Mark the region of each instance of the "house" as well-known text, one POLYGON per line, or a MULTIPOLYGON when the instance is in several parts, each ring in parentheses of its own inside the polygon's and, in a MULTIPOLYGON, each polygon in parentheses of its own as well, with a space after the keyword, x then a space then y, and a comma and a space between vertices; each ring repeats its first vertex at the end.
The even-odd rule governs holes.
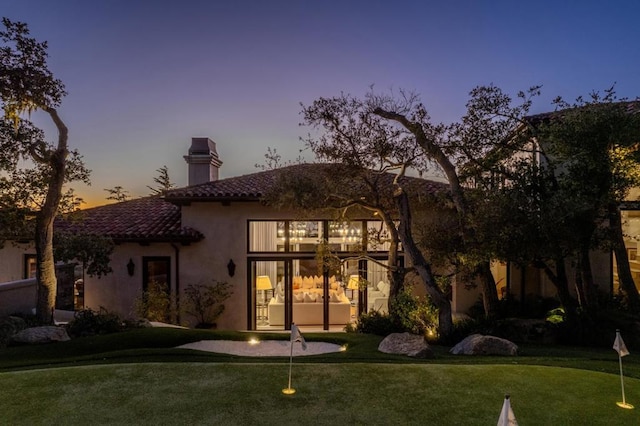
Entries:
MULTIPOLYGON (((609 171, 594 167, 589 158, 609 159, 616 144, 633 137, 629 129, 638 128, 637 120, 640 104, 636 101, 585 103, 581 106, 525 117, 525 121, 512 134, 512 139, 494 149, 491 153, 492 158, 506 171, 521 167, 523 161, 536 166, 555 177, 554 187, 564 186, 575 190, 575 178, 562 180, 566 173, 579 170, 582 177, 579 181, 583 188, 604 188, 602 182, 609 183, 609 171), (593 167, 588 170, 584 164, 593 167)), ((554 298, 557 294, 557 289, 543 269, 530 266, 523 267, 513 263, 495 264, 493 270, 500 294, 509 295, 521 301, 531 296, 554 298)), ((640 192, 637 188, 631 190, 626 200, 620 207, 620 213, 627 257, 636 286, 640 286, 640 263, 636 258, 637 245, 640 238, 639 213, 638 196, 640 192)), ((602 244, 602 249, 592 249, 588 256, 591 268, 587 275, 591 276, 598 292, 612 295, 620 293, 620 287, 616 256, 602 244)), ((606 208, 594 208, 602 200, 603 194, 593 190, 591 199, 583 198, 581 204, 574 198, 572 206, 581 205, 585 215, 601 222, 601 227, 606 228, 611 218, 606 208)), ((576 271, 576 259, 568 258, 565 262, 570 292, 581 302, 585 302, 584 288, 576 271)), ((503 187, 509 187, 512 183, 499 172, 500 180, 488 174, 486 182, 503 187)), ((556 210, 553 215, 563 218, 574 217, 556 210)), ((577 235, 585 227, 581 224, 573 229, 577 235)), ((615 179, 608 191, 615 187, 615 179)))
MULTIPOLYGON (((194 325, 194 320, 183 312, 187 286, 223 281, 229 282, 233 291, 217 324, 222 329, 271 330, 289 329, 291 323, 325 329, 341 329, 363 312, 373 309, 386 311, 389 289, 384 264, 388 258, 388 243, 377 243, 368 237, 373 230, 384 230, 384 225, 376 216, 364 211, 347 221, 337 218, 333 212, 314 210, 302 215, 298 210, 272 208, 262 200, 280 177, 334 173, 330 164, 302 164, 219 180, 220 159, 214 142, 207 138, 193 138, 188 154, 184 157, 188 165, 189 183, 187 187, 167 191, 163 196, 151 196, 83 210, 81 222, 58 223, 57 230, 108 235, 116 245, 110 261, 113 272, 100 278, 84 276, 80 307, 98 309, 102 307, 126 317, 136 317, 136 302, 153 283, 165 285, 170 297, 175 319, 194 325), (342 271, 322 270, 317 261, 318 246, 324 239, 346 265, 342 271), (360 244, 366 249, 366 257, 361 257, 360 244), (357 283, 367 282, 364 288, 357 283)), ((542 271, 532 268, 520 268, 516 265, 495 263, 493 270, 500 298, 508 294, 522 302, 530 296, 555 297, 556 289, 542 271)), ((27 277, 34 260, 34 248, 30 242, 8 244, 0 250, 0 282, 19 280, 27 277)), ((479 300, 479 291, 453 279, 451 296, 453 313, 464 313, 479 300)), ((614 273, 611 253, 595 253, 594 274, 596 281, 613 284, 614 273)), ((419 197, 436 197, 446 191, 445 184, 417 178, 405 178, 419 197)), ((628 212, 626 229, 635 236, 637 214, 628 212)), ((635 252, 637 241, 632 238, 628 242, 630 260, 640 268, 635 252)), ((394 175, 388 175, 384 183, 389 189, 394 175)), ((401 252, 400 263, 405 261, 401 252)))
MULTIPOLYGON (((189 170, 189 186, 168 191, 162 196, 151 196, 83 210, 79 221, 58 222, 56 231, 107 235, 116 243, 110 262, 113 272, 101 277, 84 276, 82 306, 94 309, 104 308, 126 317, 136 317, 136 301, 154 283, 165 285, 170 295, 172 307, 183 323, 194 320, 180 311, 185 302, 184 291, 189 285, 210 284, 214 281, 228 281, 233 291, 217 324, 221 329, 288 329, 292 323, 327 329, 341 329, 356 318, 359 313, 371 309, 386 310, 389 290, 384 264, 388 256, 388 243, 373 242, 370 232, 384 228, 382 222, 372 214, 364 212, 358 217, 346 221, 327 211, 312 212, 302 217, 299 211, 269 207, 261 199, 281 176, 332 173, 335 166, 327 164, 301 164, 224 179, 218 179, 221 162, 214 142, 207 138, 193 138, 186 160, 189 170), (316 258, 318 245, 324 240, 343 259, 362 254, 360 246, 365 243, 367 257, 346 261, 343 271, 322 271, 316 258), (358 284, 365 281, 370 285, 365 289, 358 284)), ((33 245, 26 243, 2 252, 0 259, 14 259, 1 273, 0 282, 22 278, 23 271, 17 259, 32 263, 33 245)), ((444 184, 416 178, 406 178, 409 183, 420 189, 424 196, 434 195, 444 190, 444 184)), ((390 188, 394 175, 383 176, 390 188)))

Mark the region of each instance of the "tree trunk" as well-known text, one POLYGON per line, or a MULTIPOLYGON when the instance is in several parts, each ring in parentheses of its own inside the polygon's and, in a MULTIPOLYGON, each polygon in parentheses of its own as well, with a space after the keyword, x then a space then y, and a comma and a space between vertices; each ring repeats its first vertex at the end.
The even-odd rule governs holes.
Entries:
POLYGON ((404 270, 400 267, 398 254, 399 242, 399 238, 396 226, 392 219, 382 212, 379 213, 391 235, 390 242, 388 261, 387 277, 390 283, 390 288, 388 300, 388 310, 389 314, 394 321, 398 319, 397 305, 394 303, 399 293, 403 290, 404 282, 404 270))
POLYGON ((585 293, 585 288, 583 284, 582 277, 580 271, 580 267, 579 262, 576 266, 574 277, 575 283, 575 287, 578 300, 578 305, 586 310, 587 304, 587 297, 585 293))
POLYGON ((55 263, 53 253, 53 225, 62 195, 62 191, 65 178, 66 168, 68 130, 58 115, 56 110, 52 108, 43 109, 50 115, 58 130, 58 145, 54 151, 50 151, 45 159, 50 169, 47 194, 44 204, 38 214, 36 220, 36 234, 35 238, 36 250, 36 265, 37 297, 36 312, 37 320, 43 324, 53 324, 53 311, 55 307, 55 302, 57 287, 57 282, 55 274, 55 263))
POLYGON ((577 272, 579 273, 584 291, 585 303, 587 311, 593 313, 597 311, 598 307, 598 299, 592 272, 589 254, 589 247, 582 247, 580 254, 580 258, 578 264, 577 272))
POLYGON ((546 263, 543 263, 543 269, 548 278, 550 279, 556 288, 559 300, 565 311, 566 318, 572 321, 577 318, 577 302, 574 297, 570 294, 564 258, 559 258, 554 261, 555 265, 555 274, 546 263))
POLYGON ((453 326, 451 305, 449 300, 437 284, 432 272, 431 267, 416 244, 412 237, 411 228, 411 216, 407 194, 401 188, 397 188, 394 194, 394 198, 400 214, 400 223, 398 227, 399 237, 403 244, 405 253, 411 261, 413 266, 425 285, 427 291, 432 301, 439 310, 439 332, 440 336, 446 338, 453 332, 453 326))
POLYGON ((41 211, 38 217, 36 227, 36 270, 37 292, 37 304, 36 309, 37 321, 42 324, 49 324, 53 323, 53 310, 55 307, 55 303, 57 287, 57 281, 55 273, 55 265, 52 242, 53 238, 53 222, 51 214, 41 211))
POLYGON ((481 287, 483 298, 483 305, 486 318, 492 318, 498 315, 499 300, 495 280, 491 271, 490 262, 488 261, 484 261, 478 266, 478 271, 481 281, 481 287))
POLYGON ((636 314, 640 313, 640 295, 632 277, 629 261, 627 255, 622 228, 622 223, 618 206, 612 203, 608 205, 609 215, 609 225, 613 235, 612 241, 613 245, 613 250, 616 257, 617 269, 620 289, 626 297, 628 306, 631 311, 636 314))

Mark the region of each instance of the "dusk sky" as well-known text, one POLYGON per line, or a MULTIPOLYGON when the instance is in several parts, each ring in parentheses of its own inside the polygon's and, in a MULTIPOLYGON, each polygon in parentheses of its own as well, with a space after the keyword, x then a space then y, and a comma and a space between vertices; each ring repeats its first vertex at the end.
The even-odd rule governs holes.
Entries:
MULTIPOLYGON (((158 168, 166 164, 173 181, 179 186, 187 185, 187 166, 182 156, 186 154, 192 137, 209 137, 215 141, 222 162, 221 178, 256 172, 255 163, 263 164, 267 147, 275 148, 287 160, 294 160, 303 146, 299 140, 308 130, 299 126, 301 103, 309 105, 314 99, 348 93, 362 96, 373 83, 377 91, 404 89, 418 92, 434 120, 450 123, 463 116, 469 91, 477 85, 494 84, 511 94, 540 83, 544 94, 534 104, 534 113, 552 110, 551 99, 560 95, 570 100, 595 90, 600 91, 616 83, 617 95, 634 98, 640 95, 639 4, 638 0, 554 0, 518 1, 508 0, 324 1, 68 0, 0 0, 0 16, 28 23, 32 36, 49 42, 50 68, 70 92, 58 110, 70 131, 70 146, 79 150, 92 172, 92 186, 72 185, 90 205, 107 203, 104 189, 120 185, 134 196, 146 195, 158 168)), ((48 140, 56 140, 53 128, 42 114, 33 117, 47 132, 48 140)), ((309 161, 313 157, 307 152, 301 154, 309 161)))

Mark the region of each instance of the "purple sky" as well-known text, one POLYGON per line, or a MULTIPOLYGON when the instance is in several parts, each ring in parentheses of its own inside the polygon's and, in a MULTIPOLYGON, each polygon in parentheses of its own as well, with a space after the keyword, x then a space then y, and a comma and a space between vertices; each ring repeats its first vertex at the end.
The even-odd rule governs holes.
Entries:
MULTIPOLYGON (((72 0, 0 0, 0 15, 28 23, 33 37, 49 41, 50 69, 65 83, 69 93, 58 110, 70 129, 70 145, 80 151, 92 172, 92 187, 74 186, 90 204, 105 204, 105 189, 120 185, 135 196, 146 195, 158 168, 167 164, 172 180, 180 186, 186 185, 187 171, 183 158, 194 136, 214 139, 223 162, 221 178, 256 172, 255 163, 263 163, 267 147, 275 148, 287 159, 296 159, 303 144, 297 139, 307 131, 299 126, 301 104, 345 92, 362 96, 373 83, 379 92, 402 88, 418 92, 435 121, 451 122, 460 118, 472 87, 492 83, 512 94, 536 84, 543 84, 543 96, 534 103, 534 113, 552 110, 551 99, 559 95, 569 99, 616 84, 619 96, 640 96, 639 1, 565 0, 514 1, 510 0, 320 1, 72 0)), ((34 117, 47 131, 53 129, 40 114, 34 117)), ((49 140, 55 140, 55 133, 47 132, 49 140)))

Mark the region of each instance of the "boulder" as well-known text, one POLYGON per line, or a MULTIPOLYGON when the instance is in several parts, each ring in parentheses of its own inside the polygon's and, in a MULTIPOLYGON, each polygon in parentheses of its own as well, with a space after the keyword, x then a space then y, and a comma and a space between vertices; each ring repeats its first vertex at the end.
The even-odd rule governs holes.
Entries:
POLYGON ((12 336, 21 331, 27 328, 27 324, 22 318, 14 316, 9 316, 7 317, 0 318, 0 347, 6 346, 11 340, 12 336))
POLYGON ((451 349, 450 353, 457 355, 461 354, 466 355, 496 355, 513 356, 517 355, 518 348, 516 344, 508 340, 488 335, 473 334, 465 338, 451 349))
POLYGON ((404 333, 393 333, 384 338, 379 345, 378 350, 384 353, 405 355, 417 358, 433 358, 434 355, 423 336, 420 336, 406 332, 404 333))
POLYGON ((56 326, 41 326, 39 327, 34 327, 23 330, 14 335, 11 339, 13 343, 24 344, 33 344, 46 343, 71 340, 70 339, 65 328, 56 326))

